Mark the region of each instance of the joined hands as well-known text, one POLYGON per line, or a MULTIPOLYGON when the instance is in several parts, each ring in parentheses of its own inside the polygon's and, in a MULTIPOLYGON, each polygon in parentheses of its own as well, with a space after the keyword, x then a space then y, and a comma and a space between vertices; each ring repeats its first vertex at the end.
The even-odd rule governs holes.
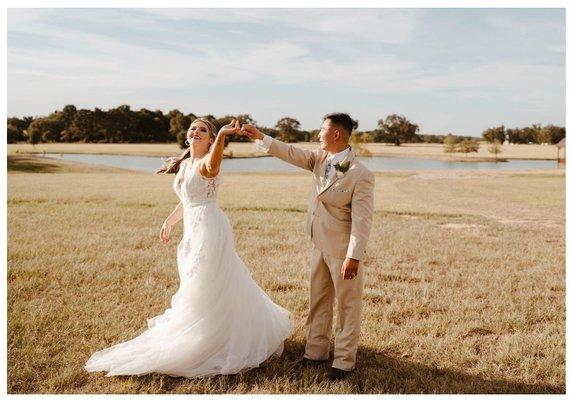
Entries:
POLYGON ((264 134, 252 124, 245 124, 241 125, 238 119, 232 119, 230 123, 226 125, 221 128, 219 134, 226 135, 231 134, 235 134, 247 137, 253 140, 263 140, 264 134))

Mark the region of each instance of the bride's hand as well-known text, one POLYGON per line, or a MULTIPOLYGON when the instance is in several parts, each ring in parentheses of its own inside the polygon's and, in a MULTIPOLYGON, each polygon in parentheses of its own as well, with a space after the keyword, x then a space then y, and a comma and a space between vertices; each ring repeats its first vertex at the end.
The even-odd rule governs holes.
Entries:
POLYGON ((165 221, 162 226, 160 232, 160 240, 164 243, 168 243, 170 240, 170 234, 172 226, 166 221, 165 221))
POLYGON ((238 119, 233 119, 230 123, 226 125, 221 128, 219 134, 225 135, 234 134, 240 134, 241 131, 241 127, 238 119))

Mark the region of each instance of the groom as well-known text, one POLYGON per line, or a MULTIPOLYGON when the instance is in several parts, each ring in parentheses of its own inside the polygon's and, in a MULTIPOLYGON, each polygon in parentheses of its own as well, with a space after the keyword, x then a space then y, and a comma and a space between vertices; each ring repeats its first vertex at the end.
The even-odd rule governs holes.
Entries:
POLYGON ((306 229, 312 240, 310 293, 309 312, 306 324, 308 328, 304 358, 313 361, 328 361, 333 317, 333 302, 337 299, 338 315, 335 333, 334 360, 327 376, 332 379, 340 379, 355 368, 356 356, 360 327, 363 285, 363 270, 362 261, 372 225, 373 207, 374 175, 358 160, 348 143, 354 124, 350 116, 343 113, 334 113, 325 116, 319 133, 320 149, 312 151, 300 149, 265 135, 252 125, 243 125, 242 132, 255 141, 268 153, 284 161, 312 172, 315 188, 311 196, 306 229))

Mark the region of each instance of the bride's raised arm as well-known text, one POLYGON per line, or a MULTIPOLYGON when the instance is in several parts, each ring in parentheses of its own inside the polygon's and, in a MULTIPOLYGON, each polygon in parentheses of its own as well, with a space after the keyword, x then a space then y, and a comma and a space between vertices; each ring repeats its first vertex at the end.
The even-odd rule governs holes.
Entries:
POLYGON ((229 134, 235 134, 239 132, 241 128, 238 120, 234 119, 228 124, 222 127, 218 133, 213 144, 211 146, 210 150, 204 159, 200 166, 200 172, 202 176, 209 178, 213 178, 218 175, 223 156, 225 136, 229 134))

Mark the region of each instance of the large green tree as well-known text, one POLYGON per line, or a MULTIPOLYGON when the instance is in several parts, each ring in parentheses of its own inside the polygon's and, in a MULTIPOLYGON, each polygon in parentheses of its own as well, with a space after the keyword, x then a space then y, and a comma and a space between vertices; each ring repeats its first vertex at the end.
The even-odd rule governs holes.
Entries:
POLYGON ((16 117, 7 118, 7 143, 14 143, 22 141, 25 141, 27 137, 26 132, 27 129, 33 120, 33 117, 25 117, 21 119, 16 117))
POLYGON ((548 132, 550 139, 550 143, 555 144, 559 142, 562 138, 565 138, 565 127, 561 127, 550 124, 544 127, 543 130, 545 130, 548 132))
POLYGON ((392 114, 387 116, 385 120, 381 119, 378 122, 377 132, 380 134, 378 136, 382 137, 387 141, 393 143, 398 146, 403 142, 408 142, 419 141, 419 138, 417 134, 419 131, 419 126, 411 122, 404 116, 395 114, 392 114))
POLYGON ((7 143, 15 143, 19 141, 20 141, 23 136, 16 126, 9 124, 7 126, 7 143))
POLYGON ((66 128, 61 112, 55 112, 46 117, 38 118, 33 121, 28 128, 28 136, 32 135, 36 140, 39 136, 39 141, 46 142, 59 142, 60 141, 61 134, 66 128))
POLYGON ((171 136, 169 132, 170 124, 169 118, 163 114, 161 110, 152 111, 144 108, 134 113, 134 117, 136 121, 136 134, 135 141, 140 142, 162 142, 174 140, 174 137, 171 136))
POLYGON ((291 117, 285 117, 276 122, 275 129, 278 131, 277 138, 283 141, 288 142, 297 142, 300 128, 301 125, 299 121, 291 117))
POLYGON ((99 133, 97 129, 96 118, 96 112, 85 109, 81 109, 76 112, 72 121, 71 126, 62 133, 62 140, 68 142, 74 142, 78 141, 91 142, 100 140, 99 133))
POLYGON ((505 140, 505 127, 503 125, 495 127, 489 128, 484 131, 482 135, 485 140, 490 143, 495 143, 493 142, 498 141, 502 144, 505 140))
POLYGON ((183 148, 187 147, 185 143, 186 137, 186 132, 189 127, 191 123, 190 119, 177 109, 173 109, 168 113, 169 121, 169 134, 176 139, 179 147, 183 148))
POLYGON ((43 133, 44 132, 42 124, 42 120, 43 119, 39 118, 33 121, 30 125, 27 130, 28 141, 33 145, 35 145, 41 142, 43 133))

